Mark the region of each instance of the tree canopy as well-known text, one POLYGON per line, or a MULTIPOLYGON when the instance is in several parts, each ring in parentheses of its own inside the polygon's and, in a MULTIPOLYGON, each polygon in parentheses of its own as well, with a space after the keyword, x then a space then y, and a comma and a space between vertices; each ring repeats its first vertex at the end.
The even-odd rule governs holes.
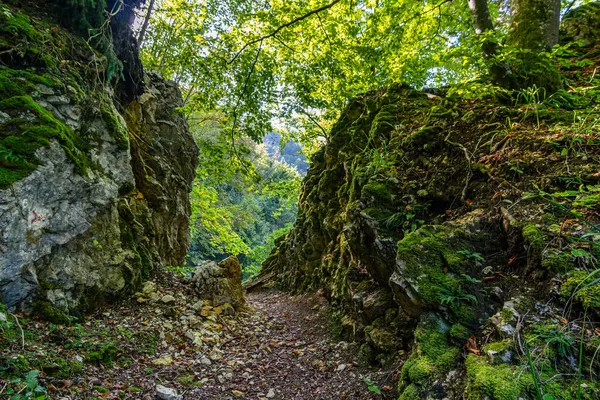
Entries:
MULTIPOLYGON (((482 43, 491 42, 501 49, 510 49, 508 43, 517 44, 517 40, 508 41, 515 8, 527 9, 527 1, 485 1, 337 0, 326 2, 321 0, 293 1, 274 0, 251 2, 239 0, 155 0, 142 47, 146 68, 158 70, 182 84, 186 91, 188 112, 220 110, 227 116, 226 126, 232 137, 248 136, 257 140, 275 127, 290 137, 302 138, 305 143, 312 143, 315 137, 325 136, 346 101, 357 94, 395 82, 401 82, 417 88, 447 86, 478 79, 488 74, 490 58, 482 57, 482 43), (475 24, 468 3, 485 4, 489 17, 487 30, 475 24)), ((561 8, 562 13, 572 7, 575 2, 568 2, 561 8)), ((554 0, 537 3, 542 8, 554 0)), ((148 17, 147 6, 139 15, 148 17)), ((533 18, 530 13, 522 18, 533 18)))

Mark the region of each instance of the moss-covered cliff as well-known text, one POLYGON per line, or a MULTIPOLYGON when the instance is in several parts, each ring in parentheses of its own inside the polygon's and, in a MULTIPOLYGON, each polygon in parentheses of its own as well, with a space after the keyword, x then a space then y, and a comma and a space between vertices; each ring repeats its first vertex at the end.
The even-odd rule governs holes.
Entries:
POLYGON ((363 340, 360 355, 362 362, 386 362, 406 353, 400 379, 401 399, 438 398, 498 399, 537 398, 545 394, 557 399, 596 398, 600 389, 593 375, 600 367, 594 353, 600 344, 597 259, 600 255, 598 204, 600 159, 600 80, 596 71, 600 61, 598 3, 594 3, 570 16, 587 15, 589 29, 579 28, 576 22, 566 20, 563 43, 575 38, 585 47, 571 46, 559 67, 569 89, 547 97, 536 88, 517 94, 490 91, 474 93, 477 84, 430 93, 396 85, 353 99, 333 128, 326 144, 314 157, 302 189, 297 224, 282 240, 263 266, 263 277, 274 276, 284 288, 295 292, 322 289, 338 311, 333 315, 342 331, 363 340))
POLYGON ((176 111, 182 104, 181 95, 175 84, 153 74, 144 75, 129 24, 132 8, 140 1, 125 1, 120 11, 107 21, 105 9, 112 10, 113 1, 50 1, 0 1, 0 229, 0 285, 2 300, 10 308, 34 312, 55 320, 65 320, 67 314, 81 312, 133 289, 158 266, 182 264, 189 244, 188 223, 190 210, 188 197, 197 159, 197 150, 184 117, 176 111))

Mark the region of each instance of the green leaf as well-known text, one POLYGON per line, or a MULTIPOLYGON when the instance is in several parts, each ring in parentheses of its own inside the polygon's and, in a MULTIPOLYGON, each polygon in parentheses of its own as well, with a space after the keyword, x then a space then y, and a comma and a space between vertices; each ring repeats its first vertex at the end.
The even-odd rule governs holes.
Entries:
POLYGON ((41 371, 36 370, 32 370, 31 372, 30 370, 26 377, 26 382, 27 388, 32 390, 38 387, 38 380, 37 378, 40 372, 41 371))

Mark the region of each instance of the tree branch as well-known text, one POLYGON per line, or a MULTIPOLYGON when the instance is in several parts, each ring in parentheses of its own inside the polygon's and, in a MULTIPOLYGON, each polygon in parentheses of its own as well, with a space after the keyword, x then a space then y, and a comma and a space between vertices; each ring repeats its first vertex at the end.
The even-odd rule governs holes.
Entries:
POLYGON ((400 25, 403 25, 411 21, 437 9, 441 8, 441 6, 447 3, 453 1, 451 0, 443 0, 443 1, 436 5, 420 13, 418 13, 409 18, 404 21, 401 22, 400 25))
POLYGON ((155 0, 150 0, 150 1, 147 12, 145 16, 143 24, 141 29, 138 35, 137 41, 139 46, 142 47, 142 46, 146 32, 148 27, 155 3, 155 0))
POLYGON ((246 77, 242 91, 238 99, 233 111, 234 115, 234 120, 232 124, 231 133, 232 149, 234 154, 238 159, 248 174, 249 170, 244 159, 239 155, 235 146, 235 131, 237 123, 238 117, 237 110, 240 104, 241 100, 245 94, 252 74, 254 70, 260 54, 262 49, 263 42, 261 40, 255 57, 251 66, 251 68, 246 77))
POLYGON ((293 25, 314 15, 331 8, 338 3, 339 3, 343 0, 334 0, 332 2, 317 9, 312 10, 309 12, 286 23, 280 26, 270 33, 247 43, 241 48, 227 64, 232 64, 239 56, 242 53, 250 46, 260 42, 262 44, 263 41, 272 37, 278 34, 282 30, 293 25))

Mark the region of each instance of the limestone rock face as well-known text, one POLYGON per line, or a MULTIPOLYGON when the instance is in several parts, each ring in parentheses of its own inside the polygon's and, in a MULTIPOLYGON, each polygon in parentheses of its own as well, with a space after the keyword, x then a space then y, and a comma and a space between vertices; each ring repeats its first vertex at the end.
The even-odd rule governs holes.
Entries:
POLYGON ((175 111, 183 103, 176 85, 154 74, 146 75, 142 94, 119 111, 115 106, 123 97, 100 79, 107 60, 87 47, 82 38, 46 20, 30 19, 18 9, 12 9, 0 18, 19 18, 29 24, 27 30, 2 34, 0 48, 22 46, 26 55, 30 47, 47 54, 60 54, 61 62, 69 68, 58 68, 49 57, 42 66, 38 60, 23 58, 2 60, 0 71, 0 237, 0 298, 10 309, 34 312, 51 318, 84 311, 135 288, 159 265, 182 265, 189 245, 188 223, 190 211, 189 194, 197 160, 197 149, 184 118, 175 111), (60 42, 74 43, 68 49, 60 48, 60 42))
POLYGON ((193 277, 194 287, 196 292, 200 299, 206 299, 211 301, 213 306, 219 306, 228 303, 238 308, 245 304, 244 291, 242 287, 241 274, 241 265, 234 255, 220 262, 209 261, 199 264, 193 277))
POLYGON ((155 227, 155 245, 162 264, 170 266, 182 265, 190 244, 189 227, 189 219, 191 211, 189 197, 197 163, 198 150, 193 138, 189 133, 187 121, 183 115, 177 112, 176 108, 183 105, 180 92, 176 84, 166 80, 156 73, 148 73, 147 78, 147 91, 129 105, 125 113, 125 117, 132 136, 131 145, 132 166, 137 189, 146 201, 152 215, 152 221, 155 227))

